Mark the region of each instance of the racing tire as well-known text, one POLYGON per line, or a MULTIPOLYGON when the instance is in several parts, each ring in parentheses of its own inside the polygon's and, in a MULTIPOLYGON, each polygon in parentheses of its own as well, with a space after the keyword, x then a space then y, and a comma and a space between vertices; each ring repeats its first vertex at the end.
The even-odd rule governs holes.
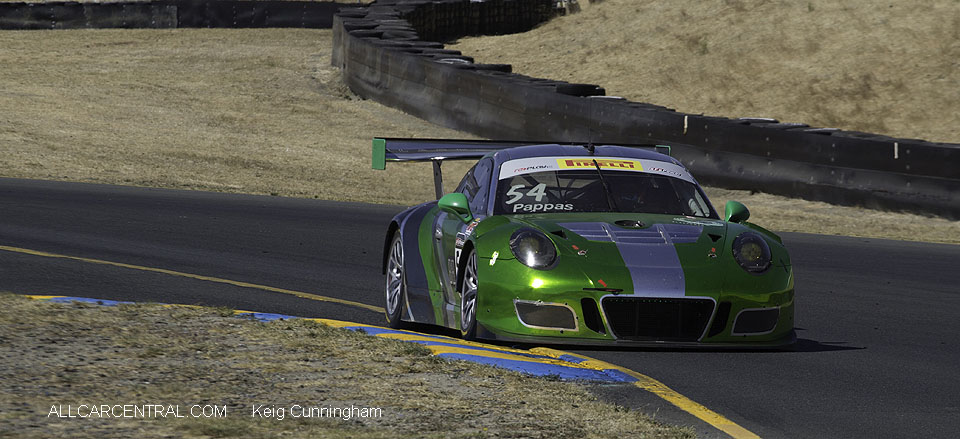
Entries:
POLYGON ((605 89, 596 85, 592 84, 564 83, 560 83, 555 86, 555 91, 558 93, 568 95, 585 97, 586 96, 592 96, 605 95, 605 89))
POLYGON ((389 328, 400 329, 406 327, 406 322, 401 320, 402 313, 405 305, 406 288, 405 281, 405 267, 403 249, 401 238, 399 233, 395 233, 390 246, 390 252, 388 256, 386 270, 385 299, 385 312, 389 328))
POLYGON ((471 249, 464 264, 463 273, 463 278, 461 282, 460 319, 461 335, 464 340, 476 340, 477 338, 477 294, 478 288, 477 265, 477 255, 476 250, 471 249))

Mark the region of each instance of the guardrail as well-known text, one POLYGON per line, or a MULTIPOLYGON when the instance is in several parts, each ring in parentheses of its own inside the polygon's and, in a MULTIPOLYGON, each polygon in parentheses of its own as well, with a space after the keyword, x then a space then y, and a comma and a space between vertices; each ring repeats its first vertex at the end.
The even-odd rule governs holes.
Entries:
POLYGON ((480 2, 465 0, 383 0, 362 8, 344 8, 333 18, 334 50, 331 64, 343 68, 345 81, 355 93, 444 126, 469 132, 488 138, 526 140, 583 141, 621 143, 666 143, 674 146, 673 152, 702 182, 737 189, 747 189, 842 204, 927 213, 960 219, 960 145, 893 138, 880 135, 781 123, 771 119, 735 119, 680 113, 668 108, 605 96, 605 91, 597 85, 568 83, 513 74, 509 64, 476 64, 470 56, 443 48, 442 42, 465 36, 525 31, 555 14, 555 0, 492 0, 480 2))
POLYGON ((344 4, 331 2, 293 1, 194 0, 145 2, 139 1, 102 3, 84 2, 17 3, 0 1, 0 29, 19 30, 105 28, 264 28, 268 27, 319 28, 331 28, 333 15, 344 4))

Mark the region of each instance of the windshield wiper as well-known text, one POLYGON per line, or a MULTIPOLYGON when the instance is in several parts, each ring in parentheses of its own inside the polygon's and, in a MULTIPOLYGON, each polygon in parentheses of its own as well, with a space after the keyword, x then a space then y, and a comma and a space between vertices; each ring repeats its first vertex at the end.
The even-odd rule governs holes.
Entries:
POLYGON ((615 201, 612 195, 612 193, 603 175, 600 167, 596 159, 592 159, 593 162, 598 172, 599 177, 605 192, 608 204, 611 211, 616 212, 621 212, 615 201))

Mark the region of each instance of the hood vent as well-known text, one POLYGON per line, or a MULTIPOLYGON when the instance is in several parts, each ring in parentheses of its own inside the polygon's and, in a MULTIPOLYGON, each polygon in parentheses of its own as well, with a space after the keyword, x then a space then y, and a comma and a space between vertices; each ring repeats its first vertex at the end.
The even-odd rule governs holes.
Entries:
POLYGON ((646 229, 626 229, 602 222, 583 222, 579 223, 560 223, 559 225, 591 241, 620 243, 627 244, 680 244, 697 242, 702 232, 702 227, 692 225, 670 224, 655 224, 646 229))

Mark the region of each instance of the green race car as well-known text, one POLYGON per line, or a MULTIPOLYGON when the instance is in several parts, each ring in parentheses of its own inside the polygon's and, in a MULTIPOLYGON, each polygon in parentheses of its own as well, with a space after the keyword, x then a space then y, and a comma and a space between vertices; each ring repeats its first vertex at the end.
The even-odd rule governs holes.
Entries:
POLYGON ((678 160, 656 151, 670 147, 410 139, 373 139, 373 168, 383 169, 387 161, 433 161, 437 201, 416 205, 394 216, 387 230, 383 257, 387 321, 395 329, 410 321, 458 329, 464 338, 542 343, 695 346, 777 347, 794 343, 794 279, 788 252, 777 235, 746 221, 750 213, 740 202, 727 202, 724 219, 720 218, 695 180, 678 160), (451 194, 443 195, 440 162, 455 159, 478 160, 451 194))

